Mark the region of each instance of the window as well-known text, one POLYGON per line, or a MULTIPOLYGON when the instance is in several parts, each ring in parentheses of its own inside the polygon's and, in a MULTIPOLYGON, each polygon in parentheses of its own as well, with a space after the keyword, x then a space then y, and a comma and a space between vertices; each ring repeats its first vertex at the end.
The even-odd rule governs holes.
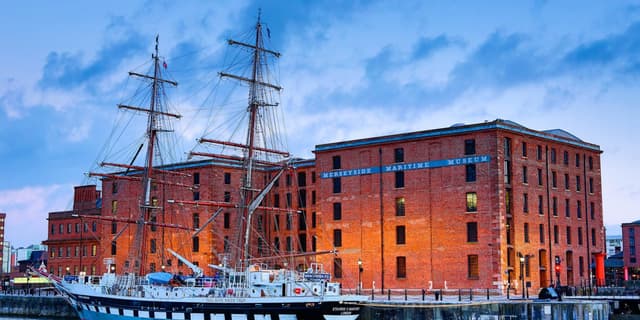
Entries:
POLYGON ((92 232, 97 232, 97 222, 92 222, 92 232))
POLYGON ((564 165, 568 165, 569 163, 569 155, 568 151, 564 151, 563 156, 563 161, 564 165))
POLYGON ((316 204, 316 191, 314 190, 312 190, 311 195, 311 204, 314 205, 316 204))
POLYGON ((590 216, 591 220, 594 220, 595 218, 595 204, 594 202, 590 202, 590 216))
POLYGON ((405 184, 404 179, 404 171, 396 171, 395 174, 395 188, 404 188, 405 184))
POLYGON ((339 177, 334 177, 336 178, 332 178, 333 188, 333 193, 340 193, 341 191, 341 178, 339 177))
POLYGON ((543 179, 542 170, 543 169, 539 168, 537 170, 537 175, 538 185, 541 186, 543 185, 543 179))
POLYGON ((300 189, 298 192, 298 207, 301 208, 306 208, 307 201, 306 200, 306 190, 304 189, 300 189))
POLYGON ((111 212, 112 214, 116 214, 117 212, 117 207, 118 201, 116 200, 112 200, 111 207, 111 212))
POLYGON ((150 229, 153 233, 154 232, 157 230, 157 226, 156 221, 157 223, 157 218, 156 213, 152 212, 150 215, 150 229))
POLYGON ((199 237, 195 236, 197 237, 192 237, 192 252, 199 252, 199 237))
POLYGON ((512 172, 510 160, 505 160, 504 163, 504 183, 507 184, 511 184, 511 178, 512 172))
POLYGON ((542 195, 539 195, 538 198, 538 213, 539 215, 543 215, 544 213, 544 200, 542 195))
POLYGON ((193 200, 195 201, 199 201, 200 199, 200 192, 198 191, 194 191, 193 194, 193 200))
POLYGON ((524 213, 528 213, 529 212, 528 205, 528 195, 529 194, 525 193, 523 195, 523 211, 524 213))
POLYGON ((286 250, 287 252, 291 252, 293 251, 293 247, 292 238, 289 236, 287 236, 286 239, 286 250))
POLYGON ((551 160, 551 163, 554 164, 556 163, 556 152, 555 148, 551 148, 550 156, 551 160))
POLYGON ((553 229, 554 235, 554 243, 556 244, 560 243, 559 242, 558 226, 556 225, 555 224, 553 229))
POLYGON ((591 241, 593 246, 596 246, 596 232, 594 228, 592 228, 591 231, 591 241))
POLYGON ((582 212, 581 201, 579 200, 577 200, 577 218, 582 218, 582 212))
POLYGON ((590 155, 588 158, 588 166, 589 170, 593 170, 593 159, 590 155))
POLYGON ((579 154, 576 154, 575 157, 575 163, 576 167, 580 167, 580 158, 579 154))
POLYGON ((341 247, 342 245, 342 236, 341 229, 334 229, 333 232, 333 243, 334 247, 341 247))
POLYGON ((576 176, 576 191, 581 191, 581 181, 580 176, 576 176))
POLYGON ((395 199, 395 206, 396 216, 405 216, 405 198, 403 197, 399 197, 395 199))
POLYGON ((111 244, 111 255, 116 255, 117 253, 117 248, 116 241, 112 241, 111 244))
POLYGON ((335 169, 340 169, 341 167, 341 157, 339 156, 333 156, 332 159, 332 168, 335 169))
POLYGON ((552 171, 552 186, 553 188, 557 188, 557 173, 554 171, 552 171))
POLYGON ((476 164, 467 164, 466 167, 466 182, 472 182, 476 181, 476 164))
POLYGON ((199 185, 200 183, 200 176, 198 172, 195 172, 193 175, 193 184, 195 185, 199 185))
POLYGON ((522 142, 522 155, 523 157, 527 157, 527 144, 526 142, 522 142))
POLYGON ((477 222, 467 222, 467 242, 478 242, 478 233, 477 222))
POLYGON ((570 201, 569 199, 565 199, 565 215, 568 219, 570 216, 570 201))
POLYGON ((592 177, 590 177, 589 180, 589 193, 594 193, 594 181, 592 177))
POLYGON ((524 237, 524 241, 525 243, 529 243, 529 225, 528 223, 524 223, 523 233, 524 237))
POLYGON ((55 234, 55 224, 52 224, 51 227, 51 233, 52 235, 55 234))
POLYGON ((583 245, 583 240, 582 227, 578 227, 577 233, 578 245, 583 245))
POLYGON ((333 220, 341 220, 342 209, 341 208, 341 203, 337 202, 338 203, 333 203, 333 220))
POLYGON ((274 197, 274 207, 279 208, 280 206, 280 196, 279 194, 275 194, 274 197))
POLYGON ((566 239, 567 245, 571 245, 572 240, 571 235, 571 228, 572 227, 568 226, 566 228, 566 239))
MULTIPOLYGON (((223 216, 223 225, 225 229, 229 229, 230 227, 230 214, 229 212, 225 212, 223 216)), ((276 218, 278 217, 277 215, 276 218)))
POLYGON ((544 224, 539 224, 539 241, 542 245, 543 244, 545 243, 544 230, 544 224))
POLYGON ((315 184, 316 180, 316 173, 317 172, 313 171, 311 173, 311 183, 314 184, 315 184))
POLYGON ((524 166, 522 168, 522 175, 523 183, 526 184, 528 183, 528 177, 527 168, 528 167, 524 166))
POLYGON ((97 254, 97 245, 93 244, 95 245, 92 245, 91 257, 92 256, 96 256, 97 254))
POLYGON ((314 212, 312 212, 311 218, 311 222, 312 228, 316 228, 317 214, 314 210, 314 212))
POLYGON ((290 174, 287 174, 286 177, 286 186, 291 186, 292 184, 292 179, 290 174))
POLYGON ((301 187, 305 187, 306 185, 306 172, 298 172, 297 178, 298 182, 298 186, 301 187))
POLYGON ((119 186, 118 182, 114 181, 112 184, 112 194, 117 194, 119 190, 119 186))
POLYGON ((406 278, 406 257, 402 256, 398 256, 400 257, 396 257, 397 277, 398 278, 406 278))
POLYGON ((395 149, 394 150, 394 162, 397 163, 404 162, 404 149, 402 148, 397 148, 395 149))
POLYGON ((466 211, 469 212, 473 212, 477 211, 477 194, 474 192, 470 192, 466 193, 466 211))
POLYGON ((292 228, 292 223, 293 223, 292 219, 292 215, 288 213, 287 215, 286 213, 286 230, 291 230, 292 228))
POLYGON ((505 137, 504 140, 504 153, 505 157, 510 157, 511 153, 511 139, 507 137, 505 137))
POLYGON ((554 196, 552 199, 553 214, 554 216, 558 216, 558 201, 557 197, 554 196))
POLYGON ((231 184, 231 173, 227 172, 225 172, 224 175, 224 184, 228 185, 231 184))
POLYGON ((117 232, 117 222, 113 221, 112 220, 111 229, 111 234, 116 234, 117 232))
POLYGON ((406 237, 405 230, 406 232, 405 226, 396 226, 396 244, 401 245, 406 244, 406 237))
POLYGON ((336 279, 342 278, 342 259, 340 258, 334 258, 334 264, 333 262, 334 270, 334 278, 338 278, 336 279))
POLYGON ((583 256, 579 256, 579 273, 580 277, 583 277, 584 275, 584 258, 583 256))
POLYGON ((156 253, 157 248, 156 245, 156 239, 150 239, 149 247, 150 249, 150 253, 156 253))
POLYGON ((231 193, 229 191, 225 191, 224 194, 224 202, 231 202, 231 193))
POLYGON ((299 230, 306 230, 307 228, 306 217, 306 213, 303 211, 301 211, 298 215, 298 226, 299 230))
POLYGON ((542 160, 542 148, 539 144, 537 147, 537 160, 542 160))
POLYGON ((280 242, 279 237, 275 237, 274 240, 274 250, 277 252, 281 251, 280 250, 280 242))
POLYGON ((565 190, 569 190, 570 189, 569 186, 569 175, 567 174, 564 175, 565 179, 564 178, 565 182, 565 190))
POLYGON ((199 214, 197 213, 193 213, 192 217, 193 227, 195 229, 199 228, 200 227, 199 223, 200 224, 199 214))
POLYGON ((475 146, 475 140, 473 139, 468 139, 464 141, 465 147, 464 155, 472 155, 476 153, 475 146))
POLYGON ((479 270, 478 255, 468 255, 468 278, 471 279, 479 279, 479 270))

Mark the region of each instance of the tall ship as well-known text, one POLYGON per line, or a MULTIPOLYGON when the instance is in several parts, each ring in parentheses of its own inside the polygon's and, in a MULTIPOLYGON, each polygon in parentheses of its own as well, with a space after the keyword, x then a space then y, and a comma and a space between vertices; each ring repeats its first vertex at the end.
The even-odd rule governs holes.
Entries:
MULTIPOLYGON (((241 130, 243 138, 219 139, 201 137, 198 142, 209 147, 206 151, 192 151, 191 156, 209 158, 235 165, 241 178, 234 202, 230 197, 221 201, 194 199, 166 199, 162 203, 152 196, 158 185, 193 188, 180 182, 189 178, 187 174, 156 163, 160 134, 169 131, 168 120, 181 117, 163 108, 164 86, 177 86, 177 82, 163 78, 162 71, 167 65, 158 55, 158 37, 149 74, 130 72, 130 74, 147 82, 150 93, 147 108, 122 104, 119 108, 146 114, 145 142, 136 150, 134 158, 144 159, 144 164, 102 162, 103 166, 118 168, 113 173, 91 173, 105 181, 110 181, 112 192, 117 192, 117 181, 126 180, 139 187, 136 212, 128 218, 105 214, 98 218, 113 225, 112 252, 117 250, 116 240, 125 230, 132 235, 132 241, 128 242, 126 261, 104 260, 108 271, 100 277, 88 276, 82 271, 79 275, 55 276, 40 269, 41 274, 53 278, 56 288, 67 298, 81 319, 126 319, 131 318, 154 319, 220 320, 241 319, 357 319, 366 296, 342 293, 341 283, 331 281, 331 274, 319 263, 295 264, 295 257, 337 253, 333 251, 296 253, 265 250, 265 236, 257 225, 263 223, 264 216, 290 209, 271 204, 265 198, 287 170, 291 170, 292 159, 289 153, 281 149, 280 137, 270 137, 278 131, 269 127, 279 122, 271 113, 279 104, 272 99, 282 88, 268 80, 269 60, 278 58, 281 54, 264 47, 264 36, 271 37, 270 30, 263 27, 259 16, 250 42, 228 40, 228 44, 248 54, 250 62, 248 74, 219 73, 219 77, 237 82, 248 89, 248 102, 244 108, 243 125, 241 130), (223 252, 211 253, 210 263, 203 267, 185 257, 179 248, 170 248, 167 242, 157 250, 155 241, 149 238, 148 229, 161 228, 190 233, 194 240, 204 230, 214 233, 213 224, 223 210, 234 210, 237 224, 232 237, 225 236, 223 252), (209 208, 210 216, 196 228, 190 228, 158 218, 158 213, 186 206, 209 208), (191 270, 189 275, 166 272, 164 264, 159 270, 146 254, 159 251, 191 270), (129 227, 116 231, 116 225, 127 223, 129 227)), ((115 202, 108 211, 115 213, 115 202)))

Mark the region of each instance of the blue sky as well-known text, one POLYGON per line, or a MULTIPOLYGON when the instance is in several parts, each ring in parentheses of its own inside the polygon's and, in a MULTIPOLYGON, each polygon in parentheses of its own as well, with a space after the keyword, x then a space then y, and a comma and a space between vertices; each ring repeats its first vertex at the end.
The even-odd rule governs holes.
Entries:
POLYGON ((418 1, 234 1, 227 3, 208 1, 121 1, 97 2, 75 1, 23 1, 2 3, 0 13, 0 147, 0 212, 7 212, 6 240, 19 247, 41 242, 46 236, 46 213, 70 209, 73 186, 93 182, 82 175, 93 167, 116 118, 116 105, 124 100, 122 90, 128 86, 126 73, 150 58, 156 33, 160 35, 160 54, 169 66, 167 72, 179 83, 172 106, 185 117, 176 127, 177 161, 206 128, 197 117, 204 112, 195 89, 208 84, 222 65, 224 40, 252 27, 259 7, 272 34, 271 46, 283 53, 279 70, 289 148, 298 157, 309 157, 316 144, 395 133, 438 128, 457 123, 472 123, 499 118, 512 120, 530 128, 540 130, 563 128, 584 140, 602 146, 604 215, 609 234, 619 233, 619 224, 640 219, 636 203, 640 198, 640 171, 635 164, 640 155, 637 145, 640 91, 640 4, 624 1, 474 1, 444 2, 418 1))

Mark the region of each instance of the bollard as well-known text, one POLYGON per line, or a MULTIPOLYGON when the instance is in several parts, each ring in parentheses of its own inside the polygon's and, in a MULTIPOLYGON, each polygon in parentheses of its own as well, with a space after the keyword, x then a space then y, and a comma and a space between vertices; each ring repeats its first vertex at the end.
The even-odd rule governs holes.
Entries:
POLYGON ((423 290, 422 288, 422 301, 426 300, 425 299, 425 293, 426 293, 424 288, 423 290))
POLYGON ((407 290, 405 287, 404 292, 404 297, 405 299, 403 300, 407 301, 407 290))
POLYGON ((487 300, 490 300, 490 293, 488 288, 487 287, 486 292, 487 300))
POLYGON ((469 289, 469 298, 471 302, 473 299, 473 292, 472 290, 474 289, 469 289))
POLYGON ((374 300, 374 293, 375 289, 372 289, 371 292, 371 300, 374 300))
POLYGON ((461 289, 459 289, 459 301, 461 301, 462 300, 461 295, 461 289))
POLYGON ((389 288, 388 291, 388 300, 390 301, 391 290, 389 288))

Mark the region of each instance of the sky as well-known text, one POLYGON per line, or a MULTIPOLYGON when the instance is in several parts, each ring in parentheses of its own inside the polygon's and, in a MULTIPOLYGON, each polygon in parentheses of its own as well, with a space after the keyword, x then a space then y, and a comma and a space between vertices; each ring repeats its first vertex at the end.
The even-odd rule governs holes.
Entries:
POLYGON ((0 212, 7 213, 5 237, 15 248, 39 243, 47 238, 47 212, 70 210, 74 186, 97 182, 86 177, 112 133, 111 126, 116 120, 116 105, 124 100, 122 90, 130 88, 127 73, 149 60, 158 34, 160 55, 167 66, 166 72, 179 83, 172 106, 185 116, 175 128, 178 154, 188 152, 207 125, 197 118, 208 111, 195 101, 223 63, 225 40, 253 27, 260 8, 262 22, 270 29, 270 46, 282 53, 277 71, 283 89, 281 100, 289 148, 295 156, 309 159, 316 144, 445 127, 458 123, 474 123, 507 118, 534 130, 563 129, 601 148, 604 218, 608 234, 620 234, 620 224, 640 219, 640 171, 635 164, 639 156, 637 124, 640 113, 640 3, 625 1, 349 1, 67 1, 10 1, 0 3, 0 212))

